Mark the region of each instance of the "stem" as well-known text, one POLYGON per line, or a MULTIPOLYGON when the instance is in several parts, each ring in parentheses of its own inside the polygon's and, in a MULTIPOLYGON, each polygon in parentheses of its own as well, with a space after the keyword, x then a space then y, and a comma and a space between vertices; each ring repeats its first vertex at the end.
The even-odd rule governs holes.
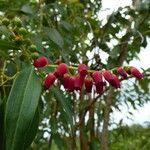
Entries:
POLYGON ((84 121, 85 116, 88 111, 89 109, 90 111, 90 109, 95 103, 99 97, 94 98, 92 101, 91 100, 88 106, 86 108, 85 106, 84 112, 83 112, 81 117, 79 121, 76 125, 75 128, 81 127, 79 126, 83 123, 81 122, 85 122, 84 121))
MULTIPOLYGON (((48 65, 46 66, 52 68, 57 68, 59 65, 50 64, 48 65)), ((68 66, 68 69, 71 70, 78 70, 78 67, 70 66, 68 66)), ((87 70, 88 73, 92 73, 96 70, 87 70)))
MULTIPOLYGON (((89 110, 89 118, 91 126, 90 127, 90 142, 92 142, 92 141, 95 137, 95 131, 94 126, 95 128, 94 124, 95 126, 94 112, 95 114, 95 103, 92 105, 91 106, 89 110)), ((92 101, 90 94, 89 96, 89 100, 91 104, 93 100, 92 101)))
MULTIPOLYGON (((122 52, 121 55, 119 59, 119 64, 123 64, 121 63, 124 58, 123 56, 125 55, 124 50, 122 55, 122 52), (122 57, 123 57, 123 58, 122 59, 122 57)), ((54 68, 54 69, 58 67, 60 65, 48 64, 47 67, 54 68)), ((68 69, 71 70, 78 70, 78 67, 70 66, 68 66, 68 69)), ((117 67, 110 69, 113 73, 114 72, 115 75, 117 67)), ((95 72, 95 70, 89 70, 91 69, 87 70, 87 71, 89 74, 95 72)), ((129 67, 129 68, 132 66, 123 66, 125 69, 125 67, 129 67)), ((101 71, 103 71, 102 69, 101 71)))
POLYGON ((3 80, 1 84, 0 85, 1 86, 2 86, 7 82, 14 79, 18 73, 17 73, 11 77, 8 76, 4 74, 3 75, 6 79, 4 82, 3 80))
MULTIPOLYGON (((81 123, 79 127, 80 133, 80 150, 88 150, 88 144, 87 140, 85 136, 84 130, 85 124, 83 120, 82 122, 84 114, 83 110, 80 110, 79 115, 79 119, 81 123)), ((80 99, 79 97, 80 103, 84 100, 83 97, 82 90, 80 93, 80 99)))

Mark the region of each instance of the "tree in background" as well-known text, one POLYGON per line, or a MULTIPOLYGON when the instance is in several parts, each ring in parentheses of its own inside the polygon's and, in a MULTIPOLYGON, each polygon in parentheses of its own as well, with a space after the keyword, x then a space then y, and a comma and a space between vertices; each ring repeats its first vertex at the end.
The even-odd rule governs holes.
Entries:
MULTIPOLYGON (((0 0, 0 18, 1 22, 0 29, 0 92, 0 143, 1 149, 11 150, 28 149, 54 149, 54 144, 59 149, 91 149, 98 149, 107 150, 111 143, 112 138, 109 134, 109 126, 113 123, 110 116, 111 112, 117 109, 121 112, 120 105, 126 105, 135 109, 139 106, 143 106, 149 99, 149 85, 150 79, 149 77, 150 69, 143 70, 144 80, 135 80, 130 76, 127 78, 132 78, 127 81, 122 81, 122 88, 116 90, 113 86, 107 85, 104 93, 97 93, 94 89, 92 94, 88 94, 83 90, 72 92, 66 91, 62 86, 62 80, 60 72, 66 72, 64 66, 58 71, 58 65, 62 62, 68 65, 69 74, 76 74, 78 68, 78 64, 86 64, 89 68, 88 72, 82 65, 81 70, 86 70, 89 74, 95 72, 95 70, 111 70, 115 75, 118 67, 125 65, 135 58, 137 58, 141 48, 147 46, 147 39, 150 35, 150 4, 148 0, 143 1, 133 0, 132 5, 124 8, 120 8, 107 17, 106 24, 98 19, 101 9, 101 0, 90 0, 38 0, 40 1, 32 0, 28 1, 24 0, 0 0), (102 52, 108 55, 107 63, 102 61, 102 52), (55 83, 51 88, 45 91, 42 85, 43 79, 46 90, 51 84, 55 83), (55 76, 49 74, 45 82, 45 75, 55 71, 55 76), (61 79, 54 83, 56 75, 61 79), (39 69, 34 69, 33 65, 39 69), (112 45, 114 40, 116 44, 112 45)), ((124 70, 129 73, 129 67, 124 67, 124 70)))
POLYGON ((142 149, 144 150, 148 150, 150 145, 150 141, 148 140, 150 136, 149 132, 150 128, 149 129, 149 124, 145 127, 140 126, 142 125, 137 125, 135 124, 129 127, 127 126, 121 126, 116 129, 114 129, 111 133, 111 140, 110 149, 114 150, 118 150, 122 149, 126 150, 130 148, 130 149, 134 149, 136 148, 138 150, 142 149))

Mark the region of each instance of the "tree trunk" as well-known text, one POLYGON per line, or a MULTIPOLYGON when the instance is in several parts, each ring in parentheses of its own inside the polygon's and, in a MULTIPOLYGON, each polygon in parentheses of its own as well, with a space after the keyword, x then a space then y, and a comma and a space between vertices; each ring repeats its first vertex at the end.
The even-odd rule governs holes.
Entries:
POLYGON ((109 138, 109 133, 108 129, 110 116, 112 102, 112 98, 114 90, 112 87, 110 87, 107 99, 106 100, 106 105, 104 113, 104 118, 102 131, 101 140, 101 149, 104 150, 108 150, 108 138, 109 140, 108 136, 109 138))
MULTIPOLYGON (((86 123, 82 120, 84 115, 84 110, 80 110, 79 115, 79 122, 81 122, 80 127, 79 125, 80 137, 80 150, 88 150, 88 142, 85 136, 84 130, 85 124, 86 123)), ((84 99, 83 97, 84 97, 82 94, 82 90, 80 93, 80 98, 79 99, 81 104, 84 99)))
MULTIPOLYGON (((114 90, 112 87, 110 87, 107 98, 106 99, 106 106, 104 110, 104 116, 103 125, 101 139, 101 149, 104 150, 108 150, 109 133, 108 127, 109 125, 110 114, 113 100, 113 96, 114 90)), ((129 38, 128 38, 125 43, 121 44, 120 45, 120 50, 121 48, 120 54, 118 58, 117 65, 120 66, 122 65, 127 56, 128 52, 128 42, 129 38)), ((130 18, 128 28, 127 27, 127 32, 125 33, 131 32, 131 28, 132 18, 130 18)))
MULTIPOLYGON (((90 109, 89 112, 89 114, 90 126, 91 124, 90 129, 90 142, 92 142, 92 141, 95 137, 95 128, 94 130, 95 125, 94 127, 95 123, 94 115, 95 109, 95 104, 93 104, 90 109)), ((92 101, 90 98, 90 103, 92 101)))

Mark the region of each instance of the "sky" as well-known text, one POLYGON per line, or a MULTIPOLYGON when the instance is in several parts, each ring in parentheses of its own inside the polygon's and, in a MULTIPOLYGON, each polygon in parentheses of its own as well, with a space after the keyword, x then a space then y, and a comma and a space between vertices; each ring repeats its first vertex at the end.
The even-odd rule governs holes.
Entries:
MULTIPOLYGON (((134 123, 138 123, 144 125, 147 121, 150 122, 150 102, 148 103, 146 103, 143 107, 139 107, 138 110, 133 110, 131 107, 130 111, 132 111, 133 115, 133 116, 130 115, 131 120, 126 117, 129 116, 128 110, 129 109, 124 106, 121 108, 122 112, 116 111, 112 114, 113 118, 116 122, 119 122, 122 118, 124 123, 130 125, 134 123)), ((107 17, 107 15, 110 15, 113 11, 118 9, 120 7, 124 7, 132 4, 131 0, 102 0, 102 12, 100 12, 99 17, 101 20, 107 17)), ((146 69, 150 68, 150 39, 147 39, 148 44, 146 48, 142 48, 141 51, 138 56, 139 56, 140 59, 138 60, 135 59, 131 61, 129 65, 137 67, 139 69, 143 68, 146 69)), ((104 53, 104 58, 106 58, 106 56, 104 53)))

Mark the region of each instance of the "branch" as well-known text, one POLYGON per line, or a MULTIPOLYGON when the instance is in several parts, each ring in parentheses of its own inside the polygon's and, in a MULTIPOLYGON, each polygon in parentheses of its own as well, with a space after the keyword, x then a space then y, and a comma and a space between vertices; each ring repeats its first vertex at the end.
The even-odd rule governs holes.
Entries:
POLYGON ((99 97, 100 98, 101 95, 98 95, 97 97, 90 101, 89 105, 85 107, 84 111, 81 117, 79 122, 75 125, 75 128, 78 128, 83 122, 86 114, 93 106, 97 101, 99 97))

